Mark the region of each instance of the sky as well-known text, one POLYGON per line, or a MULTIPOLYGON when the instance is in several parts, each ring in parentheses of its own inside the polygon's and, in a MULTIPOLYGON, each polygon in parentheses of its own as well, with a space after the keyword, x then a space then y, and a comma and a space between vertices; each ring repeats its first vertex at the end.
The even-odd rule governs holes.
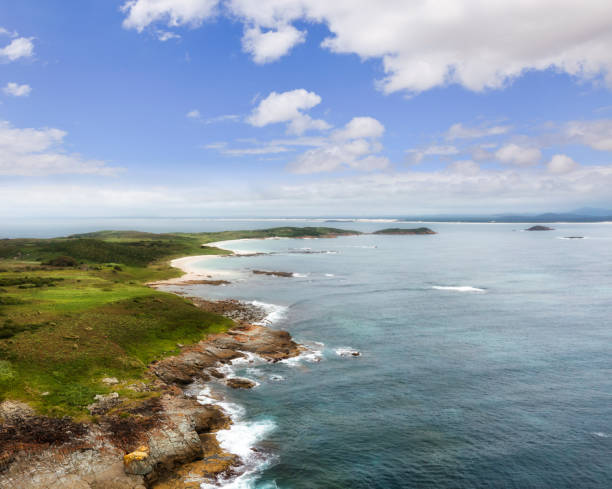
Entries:
POLYGON ((190 216, 194 217, 401 216, 566 211, 581 207, 612 208, 612 3, 608 0, 378 0, 44 0, 0 1, 0 217, 190 216))

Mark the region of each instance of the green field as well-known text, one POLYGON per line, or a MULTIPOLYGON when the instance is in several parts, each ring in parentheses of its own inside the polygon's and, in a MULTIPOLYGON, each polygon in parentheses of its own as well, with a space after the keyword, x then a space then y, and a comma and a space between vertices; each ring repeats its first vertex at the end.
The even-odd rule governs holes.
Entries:
POLYGON ((132 382, 151 382, 146 373, 149 362, 179 352, 178 344, 186 345, 199 341, 210 333, 224 331, 233 324, 229 319, 200 310, 191 303, 175 295, 156 291, 146 286, 147 282, 179 276, 181 272, 168 266, 169 260, 178 256, 229 253, 218 248, 201 246, 215 241, 246 238, 323 236, 354 233, 332 228, 302 228, 285 227, 265 230, 186 234, 156 234, 133 231, 105 231, 52 239, 0 239, 0 400, 15 399, 27 402, 43 414, 87 418, 86 406, 92 402, 95 395, 116 391, 124 398, 143 398, 157 395, 156 391, 136 392, 125 387, 132 382), (116 377, 122 383, 111 388, 100 381, 105 377, 116 377))

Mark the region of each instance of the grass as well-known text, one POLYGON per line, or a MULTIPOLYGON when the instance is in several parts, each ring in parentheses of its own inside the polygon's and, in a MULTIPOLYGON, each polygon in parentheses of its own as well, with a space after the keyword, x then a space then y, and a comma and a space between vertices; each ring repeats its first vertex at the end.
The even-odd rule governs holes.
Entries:
POLYGON ((319 237, 354 233, 331 228, 284 228, 208 233, 155 234, 133 231, 105 231, 52 239, 22 239, 0 240, 0 400, 15 399, 27 402, 43 414, 88 419, 86 407, 96 395, 116 391, 123 397, 136 399, 159 395, 155 391, 142 393, 129 390, 126 385, 135 382, 148 382, 147 365, 156 360, 179 352, 178 344, 188 345, 199 341, 208 334, 225 331, 234 324, 227 318, 202 311, 183 298, 150 289, 145 283, 181 275, 179 271, 168 266, 169 259, 184 255, 224 254, 229 252, 213 247, 201 247, 206 243, 232 239, 273 237, 319 237), (105 377, 117 377, 122 383, 111 388, 100 381, 105 377), (64 267, 49 266, 54 263, 77 265, 64 267))

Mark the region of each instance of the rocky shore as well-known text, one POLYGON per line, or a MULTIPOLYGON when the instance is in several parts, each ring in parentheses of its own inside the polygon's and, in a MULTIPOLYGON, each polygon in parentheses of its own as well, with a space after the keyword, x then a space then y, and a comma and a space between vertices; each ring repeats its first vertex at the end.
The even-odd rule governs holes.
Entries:
MULTIPOLYGON (((139 401, 123 399, 116 393, 101 397, 88 408, 96 415, 93 423, 81 423, 68 419, 58 419, 38 416, 26 405, 11 401, 0 403, 0 489, 197 489, 202 482, 212 482, 219 476, 239 475, 241 463, 239 456, 223 451, 214 433, 229 428, 233 421, 215 404, 200 404, 193 396, 194 386, 203 387, 206 383, 221 382, 233 388, 252 388, 255 384, 251 380, 234 377, 227 378, 221 367, 252 353, 272 363, 299 355, 305 349, 293 341, 288 333, 253 324, 263 320, 265 312, 254 306, 236 301, 209 301, 193 299, 198 307, 232 318, 237 325, 227 332, 212 335, 194 345, 183 347, 180 354, 157 361, 149 366, 150 383, 129 387, 141 390, 145 399, 139 401)), ((120 383, 117 379, 105 379, 111 384, 120 383)))

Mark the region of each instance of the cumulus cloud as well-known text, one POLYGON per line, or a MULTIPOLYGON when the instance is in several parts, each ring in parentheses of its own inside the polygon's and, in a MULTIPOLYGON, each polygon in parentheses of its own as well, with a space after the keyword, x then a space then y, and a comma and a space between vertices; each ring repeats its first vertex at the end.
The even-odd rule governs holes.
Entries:
POLYGON ((295 89, 295 90, 279 93, 275 92, 271 92, 267 97, 260 101, 258 105, 247 119, 248 123, 259 128, 270 124, 279 123, 288 123, 287 129, 289 133, 298 135, 303 133, 308 130, 324 130, 330 127, 328 123, 320 119, 314 119, 303 112, 310 109, 321 103, 321 97, 314 92, 310 92, 304 89, 295 89))
POLYGON ((495 152, 495 156, 501 163, 523 167, 539 164, 542 156, 540 149, 522 146, 512 143, 503 146, 495 152))
POLYGON ((570 157, 566 155, 562 154, 555 154, 547 164, 546 167, 549 172, 555 174, 562 174, 567 173, 573 171, 577 169, 579 165, 570 157))
POLYGON ((471 160, 462 160, 460 161, 456 161, 448 165, 447 169, 452 172, 457 173, 468 176, 472 176, 476 175, 480 172, 480 168, 478 164, 471 160))
POLYGON ((7 45, 0 49, 0 59, 7 61, 14 61, 23 58, 28 58, 34 56, 34 49, 33 38, 18 37, 14 39, 7 45))
POLYGON ((205 149, 213 149, 226 156, 242 156, 265 155, 284 153, 292 150, 280 145, 273 143, 266 144, 259 146, 240 148, 230 148, 226 142, 218 142, 205 145, 205 149))
POLYGON ((459 153, 459 149, 457 147, 449 145, 434 145, 421 149, 415 149, 407 150, 407 154, 408 152, 412 163, 417 164, 421 162, 425 158, 429 156, 448 156, 455 155, 459 153))
POLYGON ((10 82, 3 88, 3 92, 8 95, 16 97, 21 97, 28 96, 31 91, 31 87, 26 84, 20 85, 14 82, 10 82))
POLYGON ((336 171, 346 167, 360 171, 370 171, 383 169, 388 167, 390 162, 387 158, 378 154, 382 150, 382 146, 378 139, 384 134, 384 126, 377 120, 370 117, 354 117, 345 127, 335 131, 325 140, 321 142, 318 147, 308 150, 296 158, 293 162, 288 165, 288 169, 295 173, 304 174, 336 171))
POLYGON ((565 129, 565 135, 569 140, 578 142, 586 145, 594 149, 605 151, 612 151, 612 120, 608 119, 601 119, 590 121, 573 121, 566 124, 565 129))
POLYGON ((242 40, 244 51, 252 55, 254 62, 260 64, 276 61, 286 54, 296 45, 304 42, 306 37, 305 32, 301 31, 290 25, 282 25, 276 28, 264 31, 258 26, 252 27, 246 29, 242 40))
POLYGON ((199 119, 201 118, 201 114, 199 110, 195 109, 191 110, 186 114, 187 119, 188 118, 195 119, 199 119))
POLYGON ((179 39, 182 37, 181 36, 175 33, 170 31, 158 30, 156 33, 158 40, 165 42, 172 39, 179 39))
POLYGON ((609 28, 612 6, 608 1, 588 0, 578 3, 572 0, 541 0, 537 2, 483 2, 479 0, 407 2, 392 0, 337 0, 333 2, 317 0, 266 0, 255 2, 248 0, 228 0, 229 8, 247 23, 271 27, 279 24, 300 21, 320 22, 326 24, 331 33, 322 46, 336 53, 354 53, 365 59, 381 59, 386 75, 380 82, 380 88, 387 93, 402 90, 414 93, 455 82, 473 91, 500 88, 528 70, 545 70, 550 68, 584 79, 591 79, 601 74, 612 85, 612 57, 610 53, 612 34, 609 28))
POLYGON ((206 19, 214 15, 218 0, 129 0, 122 5, 121 11, 127 14, 123 22, 123 26, 128 29, 136 29, 139 33, 151 24, 162 23, 170 27, 189 26, 197 27, 206 19))
POLYGON ((223 6, 220 10, 244 23, 243 49, 258 63, 273 61, 286 54, 296 45, 304 41, 306 33, 295 28, 294 22, 322 23, 330 30, 330 36, 323 41, 322 47, 336 53, 358 54, 362 59, 380 59, 385 75, 377 84, 386 93, 405 91, 411 94, 450 84, 457 84, 474 91, 502 88, 527 71, 552 69, 585 80, 601 77, 612 87, 612 31, 609 27, 612 16, 612 3, 602 0, 541 0, 534 2, 463 0, 429 0, 414 2, 391 0, 336 0, 332 2, 319 0, 137 0, 128 0, 121 9, 127 14, 123 26, 141 31, 152 23, 163 23, 171 26, 198 25, 215 13, 217 5, 223 6))
POLYGON ((510 130, 510 126, 475 127, 467 127, 460 123, 456 123, 450 127, 446 134, 446 139, 450 140, 461 139, 476 139, 491 136, 501 135, 506 133, 510 130))
POLYGON ((16 128, 6 121, 0 121, 0 175, 37 176, 56 174, 81 174, 114 175, 119 169, 106 166, 104 162, 95 160, 88 160, 77 154, 69 154, 65 152, 62 145, 67 132, 53 128, 38 129, 28 128, 16 128))

